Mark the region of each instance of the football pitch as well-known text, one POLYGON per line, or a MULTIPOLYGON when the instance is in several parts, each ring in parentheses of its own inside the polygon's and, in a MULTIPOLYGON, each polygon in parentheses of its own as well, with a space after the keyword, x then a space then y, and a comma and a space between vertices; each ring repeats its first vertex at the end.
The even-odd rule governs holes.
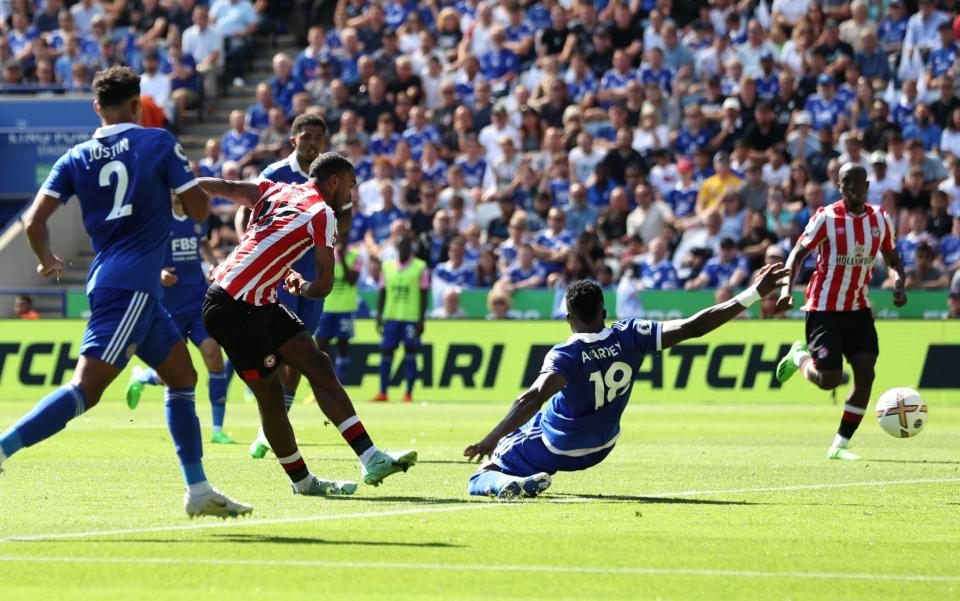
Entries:
MULTIPOLYGON (((0 478, 0 599, 149 599, 507 599, 960 599, 960 407, 931 407, 930 424, 916 440, 897 440, 883 433, 870 416, 864 421, 853 448, 866 458, 857 464, 824 460, 841 411, 828 403, 789 405, 632 403, 625 412, 620 441, 611 456, 594 470, 556 475, 553 487, 540 499, 509 503, 467 497, 465 482, 474 469, 459 457, 465 445, 479 440, 507 409, 504 403, 357 404, 361 416, 379 447, 419 449, 420 461, 410 472, 390 477, 380 488, 362 487, 352 499, 294 497, 276 460, 250 460, 245 446, 205 446, 207 472, 214 486, 255 507, 253 518, 231 521, 189 520, 183 511, 180 473, 164 423, 162 403, 145 401, 136 412, 107 399, 58 436, 13 458, 0 478)), ((310 469, 322 477, 357 479, 359 470, 353 453, 316 407, 297 403, 291 416, 310 469)), ((227 430, 244 443, 252 440, 258 423, 254 405, 240 401, 228 405, 227 430)), ((32 405, 28 402, 0 403, 0 424, 8 425, 32 405)), ((207 406, 200 404, 201 421, 207 433, 207 406)))

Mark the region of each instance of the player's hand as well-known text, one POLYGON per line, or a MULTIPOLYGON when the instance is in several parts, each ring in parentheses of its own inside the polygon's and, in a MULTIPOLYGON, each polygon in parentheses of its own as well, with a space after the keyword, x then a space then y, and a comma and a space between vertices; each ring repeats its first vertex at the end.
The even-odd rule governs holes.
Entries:
POLYGON ((172 286, 177 283, 178 277, 176 274, 176 269, 173 267, 166 267, 161 270, 161 285, 164 287, 168 287, 172 286))
POLYGON ((478 463, 482 461, 486 457, 490 457, 496 447, 496 441, 491 441, 487 438, 484 438, 483 440, 474 444, 470 445, 464 450, 463 455, 467 458, 469 462, 473 462, 475 458, 478 463))
POLYGON ((287 292, 295 296, 302 296, 301 291, 303 285, 307 282, 299 273, 291 269, 289 273, 286 277, 284 284, 287 292))
POLYGON ((48 277, 51 275, 55 275, 58 280, 64 271, 64 266, 60 258, 55 255, 51 255, 51 258, 41 262, 37 267, 37 273, 43 277, 48 277))
POLYGON ((893 302, 896 307, 900 307, 904 306, 907 302, 907 297, 905 291, 903 287, 902 281, 898 281, 893 292, 893 302))
POLYGON ((754 284, 761 297, 765 297, 774 291, 777 287, 784 286, 788 281, 790 274, 790 270, 781 263, 776 263, 763 266, 758 272, 754 280, 754 284))

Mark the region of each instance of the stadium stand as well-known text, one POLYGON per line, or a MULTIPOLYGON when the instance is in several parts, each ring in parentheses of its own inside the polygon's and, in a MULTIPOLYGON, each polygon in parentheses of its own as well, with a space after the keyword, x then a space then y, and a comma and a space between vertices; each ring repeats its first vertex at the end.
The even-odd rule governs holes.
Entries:
MULTIPOLYGON (((84 91, 94 70, 123 61, 143 72, 143 87, 203 174, 254 178, 264 166, 289 155, 289 123, 304 111, 322 114, 330 127, 331 146, 354 161, 360 182, 352 243, 371 258, 393 254, 398 236, 416 237, 419 255, 432 267, 436 307, 451 286, 465 303, 473 290, 495 291, 499 305, 521 286, 557 290, 577 276, 592 277, 625 298, 648 290, 704 288, 714 290, 741 283, 779 249, 787 253, 815 210, 839 199, 836 178, 840 164, 858 162, 870 172, 871 202, 885 207, 893 220, 907 269, 921 244, 942 277, 912 278, 911 286, 941 290, 960 266, 960 45, 960 19, 955 0, 817 2, 621 0, 521 2, 517 0, 402 1, 340 0, 331 14, 332 3, 168 0, 45 2, 0 2, 1 95, 56 95, 84 91), (448 249, 456 234, 463 238, 464 256, 451 263, 448 249), (517 252, 528 243, 533 263, 520 266, 517 252), (478 266, 484 251, 493 251, 485 269, 478 266)), ((214 199, 213 241, 222 255, 236 239, 232 205, 214 199)), ((80 260, 67 282, 79 284, 85 266, 80 260)), ((873 284, 883 287, 885 272, 879 265, 873 284)))

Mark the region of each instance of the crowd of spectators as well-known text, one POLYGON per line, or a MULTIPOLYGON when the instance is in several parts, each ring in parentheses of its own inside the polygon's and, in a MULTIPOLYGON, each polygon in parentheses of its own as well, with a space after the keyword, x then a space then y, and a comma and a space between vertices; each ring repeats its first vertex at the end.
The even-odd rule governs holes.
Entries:
MULTIPOLYGON (((228 132, 207 142, 202 172, 253 178, 264 165, 289 155, 289 122, 302 113, 322 114, 330 130, 330 145, 355 163, 359 183, 351 241, 369 255, 363 281, 376 285, 378 262, 393 255, 398 237, 413 237, 433 273, 435 307, 454 315, 460 290, 490 288, 490 316, 509 316, 513 290, 563 287, 572 280, 587 276, 618 292, 625 315, 645 290, 711 289, 720 297, 743 285, 765 261, 782 261, 816 209, 839 200, 838 167, 855 162, 869 171, 869 202, 885 208, 894 223, 909 288, 947 288, 960 266, 960 22, 957 0, 739 0, 542 0, 421 0, 339 0, 332 22, 308 27, 304 49, 295 56, 279 52, 272 59, 273 77, 257 86, 254 106, 230 114, 228 132)), ((99 61, 140 60, 147 75, 181 67, 191 55, 194 75, 225 60, 257 25, 258 5, 245 0, 215 0, 210 10, 186 0, 172 5, 119 1, 86 21, 107 20, 99 42, 61 56, 95 52, 99 61), (182 34, 173 15, 189 6, 194 18, 182 34), (227 23, 223 15, 242 12, 251 20, 227 23)), ((52 53, 67 14, 86 45, 91 39, 80 25, 95 2, 84 0, 66 11, 54 0, 32 15, 13 9, 4 51, 22 65, 41 50, 52 53)), ((796 281, 803 285, 815 265, 813 254, 796 281)), ((884 286, 887 273, 879 264, 872 285, 884 286)), ((298 7, 313 15, 319 2, 299 2, 298 7)))

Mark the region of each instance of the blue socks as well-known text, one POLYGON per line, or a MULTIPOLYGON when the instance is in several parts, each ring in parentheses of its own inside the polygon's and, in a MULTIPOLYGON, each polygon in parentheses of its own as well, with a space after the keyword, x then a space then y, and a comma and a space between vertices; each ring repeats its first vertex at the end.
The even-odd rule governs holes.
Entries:
POLYGON ((342 382, 344 381, 349 370, 350 365, 350 361, 349 357, 342 357, 338 356, 335 360, 335 370, 337 378, 342 382))
POLYGON ((390 371, 392 364, 393 355, 384 355, 381 356, 381 362, 379 366, 380 390, 380 394, 386 394, 389 385, 390 371))
POLYGON ((296 393, 292 392, 284 391, 284 402, 285 408, 287 413, 289 413, 294 402, 296 393))
POLYGON ((52 436, 64 428, 69 421, 87 411, 86 399, 82 391, 75 385, 69 384, 58 389, 43 399, 26 415, 0 437, 0 449, 5 457, 9 457, 24 447, 32 446, 52 436))
POLYGON ((406 390, 407 394, 411 394, 413 390, 417 374, 416 356, 405 352, 402 364, 403 371, 406 382, 406 390))
POLYGON ((497 471, 479 471, 470 478, 468 486, 468 494, 476 496, 489 496, 498 494, 505 485, 520 479, 515 477, 506 475, 497 471))
POLYGON ((206 478, 202 465, 202 447, 200 425, 195 410, 195 394, 193 388, 167 388, 165 394, 165 403, 167 422, 182 469, 187 486, 205 482, 206 478))
POLYGON ((138 379, 141 384, 150 385, 161 385, 162 383, 158 375, 154 369, 150 368, 145 368, 138 379))
POLYGON ((227 380, 225 372, 209 372, 208 383, 208 389, 212 412, 212 422, 214 429, 222 429, 225 415, 227 390, 227 380))

